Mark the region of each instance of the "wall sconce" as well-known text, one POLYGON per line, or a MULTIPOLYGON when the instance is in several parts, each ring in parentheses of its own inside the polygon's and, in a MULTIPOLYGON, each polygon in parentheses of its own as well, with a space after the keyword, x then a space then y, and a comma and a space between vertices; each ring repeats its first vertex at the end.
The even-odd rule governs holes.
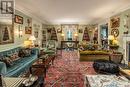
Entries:
POLYGON ((64 37, 64 34, 62 32, 61 36, 64 37))
POLYGON ((23 35, 23 31, 21 29, 19 32, 19 37, 22 37, 23 35))
POLYGON ((23 31, 21 30, 19 30, 15 32, 19 37, 19 38, 23 36, 23 31))
POLYGON ((76 37, 79 35, 76 33, 73 35, 76 37))
POLYGON ((78 35, 76 32, 74 35, 75 37, 76 42, 77 41, 78 35))
POLYGON ((23 36, 23 30, 21 30, 21 26, 19 24, 18 29, 15 33, 19 36, 19 38, 23 36))
POLYGON ((127 17, 124 19, 124 27, 128 29, 129 27, 128 26, 129 16, 130 18, 129 14, 124 15, 127 17))

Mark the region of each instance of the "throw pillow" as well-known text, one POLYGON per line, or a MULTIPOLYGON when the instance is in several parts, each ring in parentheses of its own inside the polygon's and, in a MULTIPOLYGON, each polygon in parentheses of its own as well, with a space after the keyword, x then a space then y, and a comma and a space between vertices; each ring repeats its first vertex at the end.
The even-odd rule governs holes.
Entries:
POLYGON ((24 57, 24 54, 23 49, 20 49, 18 55, 20 57, 24 57))
POLYGON ((25 57, 31 56, 31 49, 25 49, 24 51, 25 57))
POLYGON ((1 58, 0 61, 5 63, 7 67, 11 67, 9 66, 13 65, 13 61, 8 57, 4 57, 6 58, 1 58))
POLYGON ((11 55, 10 58, 12 61, 15 61, 19 59, 19 56, 18 58, 17 53, 16 55, 15 53, 11 55))
POLYGON ((31 56, 31 49, 22 49, 20 50, 18 55, 20 56, 18 57, 26 57, 31 56))

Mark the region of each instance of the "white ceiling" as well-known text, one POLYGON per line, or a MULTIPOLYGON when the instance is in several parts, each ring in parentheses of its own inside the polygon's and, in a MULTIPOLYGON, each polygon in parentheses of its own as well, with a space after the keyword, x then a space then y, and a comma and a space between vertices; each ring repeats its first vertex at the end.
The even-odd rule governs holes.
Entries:
POLYGON ((18 8, 23 9, 27 11, 36 16, 43 21, 45 21, 45 20, 49 23, 56 24, 73 23, 87 24, 90 23, 97 23, 117 13, 118 13, 123 10, 129 7, 130 7, 130 0, 15 0, 16 4, 16 9, 18 8))

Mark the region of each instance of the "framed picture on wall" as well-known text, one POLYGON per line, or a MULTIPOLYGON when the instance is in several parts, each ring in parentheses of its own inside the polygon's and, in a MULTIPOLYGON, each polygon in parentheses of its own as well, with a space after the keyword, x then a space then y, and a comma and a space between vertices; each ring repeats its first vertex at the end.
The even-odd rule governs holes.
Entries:
POLYGON ((32 34, 32 27, 25 27, 25 34, 32 34))
POLYGON ((19 16, 20 15, 15 15, 14 22, 19 24, 23 24, 23 17, 19 16))
POLYGON ((120 18, 118 17, 114 17, 116 18, 113 18, 110 20, 111 28, 116 28, 120 26, 120 18))
POLYGON ((0 24, 0 44, 4 44, 13 43, 14 41, 14 31, 12 25, 8 25, 0 24))

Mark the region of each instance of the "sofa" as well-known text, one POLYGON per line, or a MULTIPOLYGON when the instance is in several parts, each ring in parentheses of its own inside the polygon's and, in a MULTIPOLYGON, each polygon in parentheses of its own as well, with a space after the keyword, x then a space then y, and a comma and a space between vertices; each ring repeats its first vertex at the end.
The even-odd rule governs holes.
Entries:
MULTIPOLYGON (((19 57, 17 60, 13 61, 12 65, 11 66, 7 66, 7 64, 5 62, 1 61, 0 62, 0 74, 1 74, 8 77, 17 77, 22 74, 31 67, 33 63, 37 60, 38 56, 38 52, 39 52, 37 48, 31 48, 31 54, 28 56, 23 57, 19 57)), ((20 47, 16 47, 18 48, 14 48, 6 51, 0 52, 0 60, 3 56, 3 58, 10 54, 17 53, 19 53, 22 48, 20 47)))
POLYGON ((93 61, 99 59, 110 60, 109 57, 109 52, 105 51, 100 50, 102 51, 94 50, 95 51, 87 50, 85 51, 78 52, 80 53, 80 61, 93 61))

